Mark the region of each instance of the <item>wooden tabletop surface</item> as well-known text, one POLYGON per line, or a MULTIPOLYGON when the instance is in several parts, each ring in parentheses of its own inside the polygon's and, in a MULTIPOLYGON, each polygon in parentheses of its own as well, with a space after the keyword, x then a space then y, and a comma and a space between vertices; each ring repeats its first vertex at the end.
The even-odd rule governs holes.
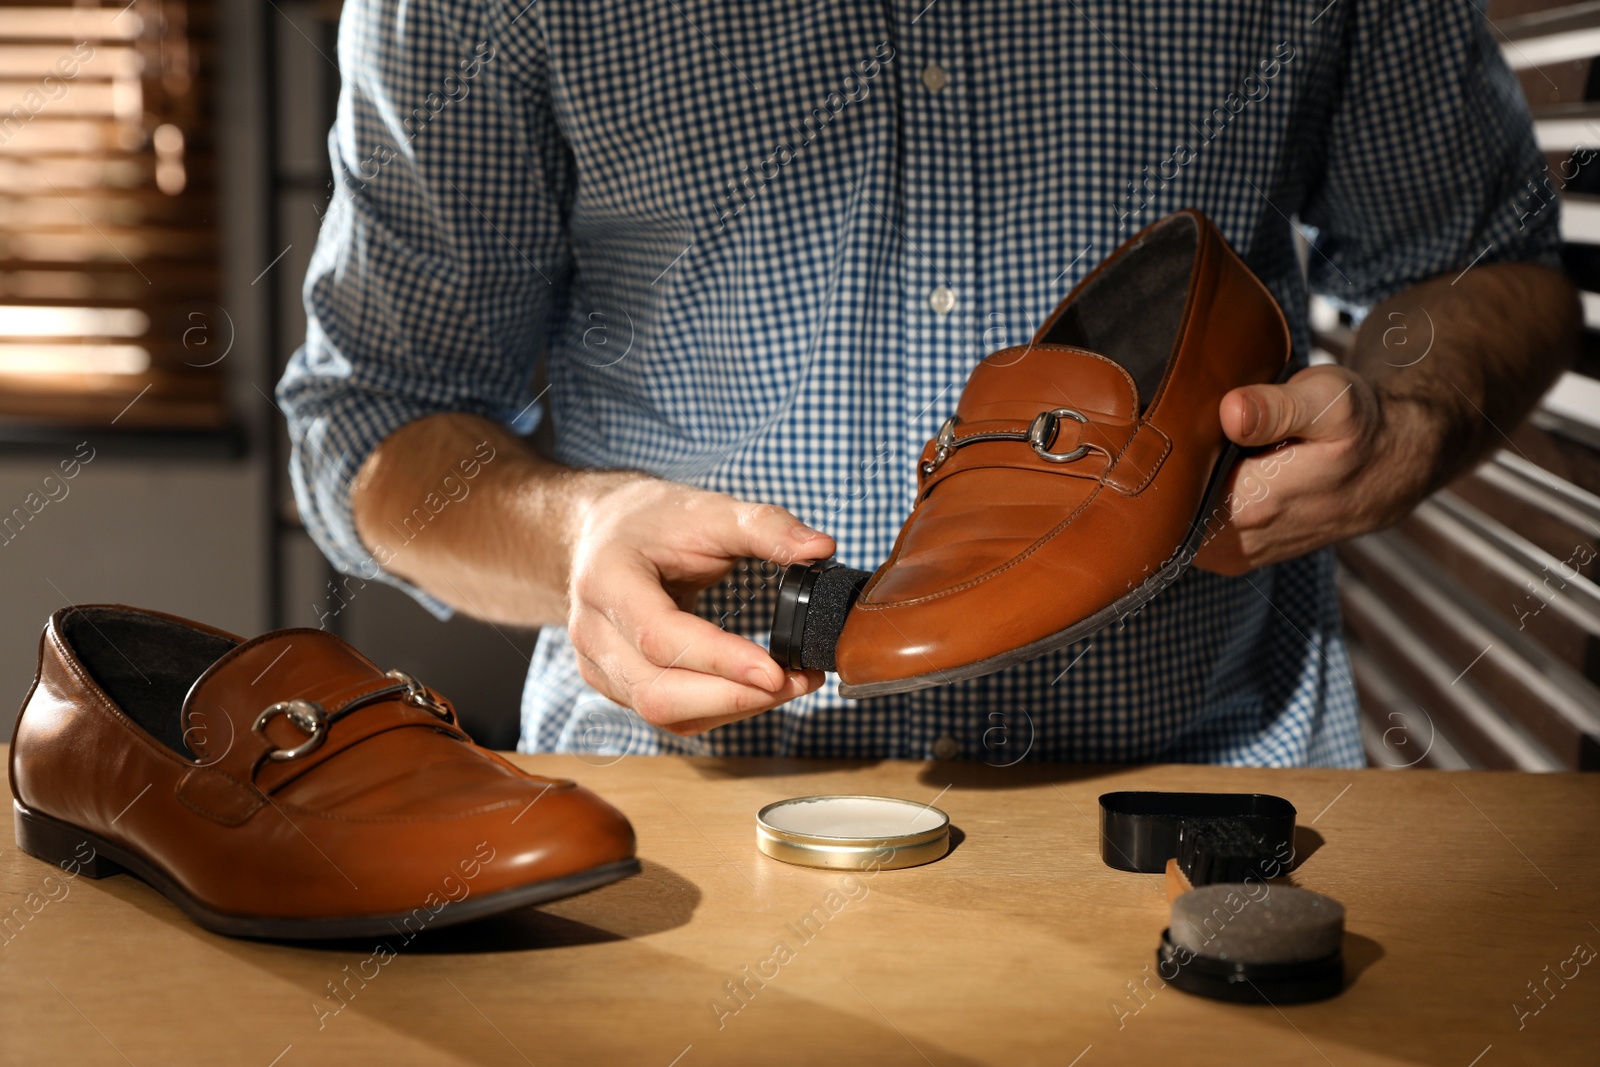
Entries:
POLYGON ((0 935, 0 1060, 11 1063, 250 1065, 555 1064, 1044 1064, 1085 1067, 1116 1063, 1477 1065, 1592 1063, 1600 1038, 1600 794, 1600 776, 1157 767, 1128 769, 926 763, 626 758, 616 760, 516 756, 530 770, 578 778, 623 809, 639 831, 643 875, 545 908, 401 940, 314 947, 232 940, 198 930, 160 895, 129 877, 45 884, 52 871, 0 836, 0 906, 11 919, 0 935), (1346 904, 1349 988, 1333 1001, 1280 1008, 1222 1004, 1188 995, 1150 976, 1167 909, 1161 876, 1111 871, 1098 858, 1097 796, 1118 789, 1261 791, 1283 795, 1298 807, 1302 864, 1292 879, 1346 904), (859 876, 787 866, 756 851, 754 813, 773 799, 841 791, 937 802, 959 832, 953 852, 930 866, 859 876))

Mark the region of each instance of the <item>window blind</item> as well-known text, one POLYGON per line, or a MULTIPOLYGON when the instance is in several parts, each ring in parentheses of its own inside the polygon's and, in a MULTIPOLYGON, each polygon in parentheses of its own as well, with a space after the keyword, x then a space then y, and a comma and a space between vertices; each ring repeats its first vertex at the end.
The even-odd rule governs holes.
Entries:
POLYGON ((217 245, 210 70, 213 40, 212 3, 195 0, 136 0, 113 3, 0 0, 0 420, 130 429, 222 427, 227 421, 220 367, 233 339, 232 322, 217 302, 217 245))

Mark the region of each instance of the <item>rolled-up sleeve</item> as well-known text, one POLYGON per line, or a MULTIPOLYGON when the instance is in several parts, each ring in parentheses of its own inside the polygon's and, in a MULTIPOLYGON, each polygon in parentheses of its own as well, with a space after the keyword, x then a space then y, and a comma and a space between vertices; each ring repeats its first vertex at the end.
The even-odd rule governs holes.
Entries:
POLYGON ((1320 179, 1311 189, 1299 215, 1316 233, 1308 272, 1312 290, 1358 312, 1426 278, 1503 260, 1559 264, 1558 208, 1529 194, 1544 181, 1546 166, 1535 140, 1526 102, 1477 4, 1389 1, 1358 6, 1348 26, 1348 62, 1331 119, 1320 179))
POLYGON ((572 187, 572 159, 557 129, 532 14, 489 0, 349 0, 342 10, 338 54, 343 83, 335 127, 328 138, 336 184, 303 290, 309 325, 305 344, 293 357, 276 391, 292 440, 291 475, 298 506, 309 534, 339 570, 399 585, 443 617, 445 605, 380 569, 354 530, 350 483, 369 454, 393 431, 426 415, 449 412, 475 413, 527 433, 539 416, 531 384, 571 262, 564 221, 572 187))

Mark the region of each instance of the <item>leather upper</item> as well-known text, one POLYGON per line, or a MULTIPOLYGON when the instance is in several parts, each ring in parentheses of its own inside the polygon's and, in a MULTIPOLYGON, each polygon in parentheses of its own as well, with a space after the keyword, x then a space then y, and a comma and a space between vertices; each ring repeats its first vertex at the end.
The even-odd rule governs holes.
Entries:
POLYGON ((533 776, 470 741, 447 702, 414 683, 391 677, 339 638, 317 629, 283 630, 248 641, 184 619, 117 606, 87 606, 57 611, 41 636, 39 669, 16 726, 11 752, 11 791, 25 807, 111 840, 162 869, 198 902, 223 913, 284 918, 329 918, 399 913, 450 897, 471 866, 470 894, 487 894, 631 858, 635 836, 622 814, 571 781, 533 776), (85 667, 64 626, 74 612, 125 612, 235 643, 194 681, 180 708, 160 711, 180 718, 185 754, 161 742, 114 701, 85 667), (272 758, 309 741, 312 734, 283 712, 261 713, 283 701, 314 701, 326 720, 320 743, 295 759, 272 758))
POLYGON ((1287 325, 1275 301, 1201 215, 1189 211, 1156 224, 1128 242, 1070 293, 1028 345, 992 353, 973 370, 952 419, 920 456, 918 498, 888 559, 868 582, 848 617, 835 654, 841 679, 850 686, 923 676, 972 664, 1045 640, 1112 605, 1175 555, 1196 520, 1206 489, 1226 444, 1218 416, 1221 397, 1234 386, 1274 381, 1286 364, 1290 349, 1287 325), (1143 399, 1129 370, 1103 353, 1050 341, 1083 292, 1110 268, 1136 278, 1144 237, 1159 226, 1193 225, 1197 232, 1180 318, 1157 387, 1143 399), (1070 412, 1047 417, 1038 443, 1022 439, 1044 412, 1070 412))

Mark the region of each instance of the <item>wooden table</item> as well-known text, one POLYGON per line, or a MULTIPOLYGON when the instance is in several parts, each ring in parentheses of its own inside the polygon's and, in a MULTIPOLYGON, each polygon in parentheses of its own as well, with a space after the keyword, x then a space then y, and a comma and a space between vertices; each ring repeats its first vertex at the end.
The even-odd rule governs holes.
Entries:
MULTIPOLYGON (((573 757, 516 757, 531 770, 579 778, 618 805, 638 828, 644 875, 544 909, 419 936, 379 964, 369 943, 306 947, 232 940, 199 931, 159 894, 128 877, 73 881, 0 944, 0 1059, 7 1063, 271 1065, 552 1064, 1046 1064, 1085 1067, 1116 1063, 1475 1065, 1595 1063, 1600 1043, 1600 961, 1572 963, 1576 945, 1600 946, 1600 776, 1481 773, 1229 769, 1183 766, 1136 768, 625 758, 605 767, 573 757), (1097 795, 1113 789, 1265 791, 1288 797, 1300 811, 1302 865, 1293 880, 1342 900, 1348 909, 1349 989, 1328 1003, 1278 1008, 1212 1003, 1149 980, 1167 909, 1161 877, 1111 871, 1098 858, 1097 795), (961 833, 953 853, 930 866, 863 877, 785 866, 755 850, 754 812, 772 799, 854 791, 938 802, 961 833), (762 971, 773 977, 747 981, 742 1002, 726 986, 762 971)), ((8 911, 42 888, 50 869, 15 850, 8 835, 0 852, 0 904, 8 911)))

